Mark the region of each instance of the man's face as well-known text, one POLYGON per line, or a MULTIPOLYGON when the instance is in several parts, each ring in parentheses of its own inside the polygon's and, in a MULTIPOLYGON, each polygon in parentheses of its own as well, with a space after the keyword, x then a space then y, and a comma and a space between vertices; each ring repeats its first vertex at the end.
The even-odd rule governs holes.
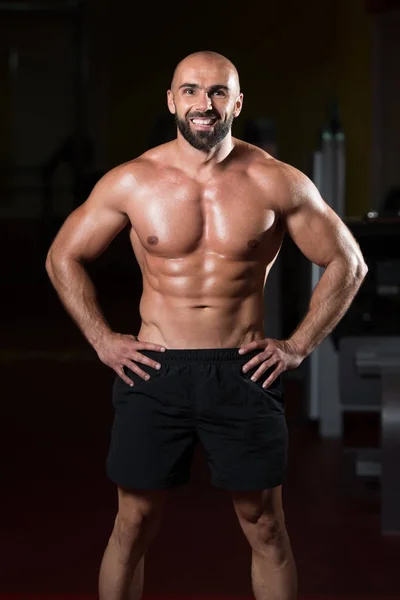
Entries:
POLYGON ((239 91, 237 79, 230 69, 222 64, 207 64, 197 61, 198 64, 194 64, 180 70, 174 79, 172 90, 168 92, 168 102, 170 110, 174 114, 177 127, 184 138, 192 147, 205 152, 209 151, 222 141, 231 130, 233 120, 239 113, 241 108, 242 96, 239 91))
POLYGON ((232 124, 234 117, 233 112, 222 121, 219 114, 213 108, 204 112, 193 111, 186 117, 184 116, 180 117, 177 111, 175 115, 175 121, 179 130, 188 143, 195 148, 202 151, 208 152, 224 139, 231 129, 232 124))

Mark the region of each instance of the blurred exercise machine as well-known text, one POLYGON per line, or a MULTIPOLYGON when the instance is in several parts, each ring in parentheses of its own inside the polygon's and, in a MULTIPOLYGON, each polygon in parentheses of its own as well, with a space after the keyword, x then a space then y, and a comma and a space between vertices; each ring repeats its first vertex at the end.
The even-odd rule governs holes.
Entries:
POLYGON ((382 533, 400 533, 400 479, 399 475, 400 453, 400 241, 400 217, 373 213, 360 221, 348 221, 348 226, 359 243, 369 268, 366 280, 350 309, 334 332, 332 337, 338 353, 339 365, 339 411, 341 415, 361 413, 376 413, 379 420, 379 447, 364 446, 346 449, 352 456, 355 475, 367 481, 373 479, 380 481, 381 497, 381 515, 382 533))
MULTIPOLYGON (((358 242, 369 268, 369 272, 351 307, 333 332, 309 357, 307 380, 307 417, 318 421, 321 437, 343 438, 343 424, 346 413, 376 413, 380 420, 379 447, 352 447, 354 477, 378 479, 380 485, 382 533, 400 533, 400 478, 398 472, 400 461, 400 203, 396 203, 400 196, 392 190, 381 212, 371 212, 361 219, 346 219, 344 208, 345 150, 345 138, 338 118, 337 107, 332 105, 330 123, 322 130, 320 147, 314 156, 313 179, 325 200, 345 222, 358 242)), ((313 291, 324 271, 319 267, 312 264, 309 291, 313 291)))
MULTIPOLYGON (((327 337, 313 352, 308 360, 307 386, 307 409, 308 417, 312 420, 319 420, 320 434, 324 437, 340 437, 342 433, 342 427, 339 410, 338 356, 331 337, 327 337)), ((319 148, 313 155, 312 179, 327 204, 343 219, 345 211, 345 136, 340 123, 337 104, 334 100, 329 107, 329 114, 327 122, 321 131, 319 148)), ((325 270, 315 264, 311 264, 310 283, 309 291, 311 295, 325 270)))

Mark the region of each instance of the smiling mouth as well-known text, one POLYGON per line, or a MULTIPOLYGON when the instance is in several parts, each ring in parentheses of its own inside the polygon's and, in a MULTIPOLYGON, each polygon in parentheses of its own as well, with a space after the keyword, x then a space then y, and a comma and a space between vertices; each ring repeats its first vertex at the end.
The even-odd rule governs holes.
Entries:
POLYGON ((201 129, 210 129, 216 123, 217 119, 215 118, 191 118, 190 120, 195 127, 201 129))

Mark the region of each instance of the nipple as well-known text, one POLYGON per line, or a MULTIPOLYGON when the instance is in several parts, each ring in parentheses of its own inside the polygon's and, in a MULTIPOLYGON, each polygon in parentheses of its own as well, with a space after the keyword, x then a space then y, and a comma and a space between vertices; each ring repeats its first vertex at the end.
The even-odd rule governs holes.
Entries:
POLYGON ((253 239, 249 241, 247 245, 249 249, 250 248, 254 248, 258 246, 259 245, 259 241, 254 239, 253 239))
POLYGON ((147 238, 147 242, 151 245, 156 245, 158 242, 159 241, 157 237, 155 236, 150 236, 147 238))

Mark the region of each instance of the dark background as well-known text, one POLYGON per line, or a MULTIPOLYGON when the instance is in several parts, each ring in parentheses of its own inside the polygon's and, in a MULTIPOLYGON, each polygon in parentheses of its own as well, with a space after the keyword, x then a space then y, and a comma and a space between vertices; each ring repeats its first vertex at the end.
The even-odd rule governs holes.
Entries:
MULTIPOLYGON (((399 163, 400 114, 398 66, 400 59, 400 2, 351 0, 264 3, 162 4, 86 0, 79 22, 74 12, 15 12, 16 1, 7 3, 9 10, 0 12, 0 144, 1 362, 1 484, 0 547, 1 556, 0 597, 15 593, 44 595, 96 593, 97 571, 112 525, 116 507, 115 487, 105 478, 104 466, 112 420, 111 393, 113 373, 102 365, 62 308, 43 268, 47 249, 66 216, 83 201, 99 177, 115 165, 131 159, 171 134, 165 95, 176 63, 189 53, 207 48, 222 53, 238 66, 245 105, 232 133, 241 138, 250 119, 265 119, 272 122, 278 157, 308 173, 332 99, 337 101, 346 138, 346 219, 359 219, 373 209, 380 210, 389 191, 400 184, 399 163)), ((342 440, 321 440, 317 423, 308 423, 304 406, 304 379, 301 373, 287 382, 288 418, 292 447, 285 501, 288 525, 298 565, 302 594, 373 595, 377 598, 400 595, 400 585, 394 569, 399 543, 380 534, 378 491, 350 487, 341 466, 342 440)), ((210 486, 207 467, 200 450, 194 463, 192 485, 174 492, 159 536, 149 552, 145 591, 149 594, 215 594, 250 595, 250 551, 236 521, 228 497, 210 486)), ((137 333, 140 323, 138 305, 142 289, 140 273, 124 230, 100 259, 88 267, 107 318, 116 331, 137 333)), ((282 330, 287 336, 303 315, 302 260, 288 239, 283 247, 282 330)), ((378 444, 378 424, 369 417, 346 430, 354 444, 365 438, 372 444, 378 444)))

